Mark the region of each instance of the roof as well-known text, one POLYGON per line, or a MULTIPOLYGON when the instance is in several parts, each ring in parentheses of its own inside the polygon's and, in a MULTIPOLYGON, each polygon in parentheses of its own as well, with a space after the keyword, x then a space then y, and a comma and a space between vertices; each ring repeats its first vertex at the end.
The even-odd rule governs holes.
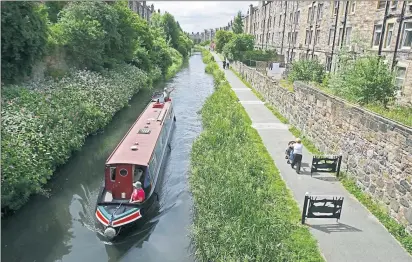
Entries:
POLYGON ((129 130, 106 161, 106 165, 119 164, 131 164, 147 166, 149 162, 162 128, 163 120, 157 121, 158 117, 164 116, 167 112, 171 105, 171 102, 165 103, 163 108, 153 108, 153 105, 157 102, 150 102, 146 108, 129 130), (151 133, 147 134, 138 132, 142 129, 149 129, 151 133), (137 146, 138 150, 132 150, 131 146, 137 146), (147 124, 149 120, 150 124, 147 124))

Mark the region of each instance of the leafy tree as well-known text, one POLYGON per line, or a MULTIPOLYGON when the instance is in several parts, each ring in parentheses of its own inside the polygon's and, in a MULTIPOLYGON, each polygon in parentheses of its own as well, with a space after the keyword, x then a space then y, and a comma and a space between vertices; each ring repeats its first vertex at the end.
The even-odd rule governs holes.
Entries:
POLYGON ((240 10, 234 20, 233 27, 233 32, 236 34, 242 34, 243 32, 243 25, 244 27, 241 13, 240 10))
POLYGON ((121 44, 118 48, 113 51, 120 55, 119 60, 130 61, 133 55, 135 50, 141 50, 140 47, 146 48, 148 50, 152 49, 153 43, 153 37, 149 29, 149 26, 146 21, 129 9, 127 2, 123 1, 119 1, 113 5, 119 17, 119 23, 117 28, 121 37, 121 44))
POLYGON ((37 60, 41 59, 45 53, 48 33, 47 22, 47 15, 38 3, 32 2, 25 2, 1 2, 1 41, 2 55, 1 60, 2 82, 7 83, 15 82, 20 78, 31 74, 32 67, 37 60))
POLYGON ((62 46, 65 46, 73 62, 80 67, 87 68, 94 70, 100 70, 105 66, 110 66, 115 60, 113 56, 119 55, 117 52, 121 46, 121 36, 117 30, 119 25, 119 16, 116 11, 111 6, 101 2, 96 2, 87 1, 83 2, 73 2, 68 5, 61 11, 61 15, 59 21, 52 28, 57 43, 62 46))
POLYGON ((47 9, 48 15, 49 20, 53 23, 55 23, 58 21, 58 17, 59 13, 64 7, 68 2, 66 1, 48 1, 44 3, 47 9))
POLYGON ((254 37, 253 35, 245 34, 235 34, 231 40, 224 46, 223 50, 223 54, 231 60, 234 60, 241 61, 245 58, 246 51, 250 51, 254 49, 254 37))
POLYGON ((169 13, 165 13, 162 17, 162 23, 164 30, 166 34, 166 41, 171 43, 172 47, 176 49, 178 48, 178 44, 180 32, 179 27, 178 27, 174 17, 170 14, 169 13))
POLYGON ((220 30, 220 31, 217 32, 215 37, 216 49, 217 52, 221 53, 223 50, 224 45, 226 44, 233 38, 234 34, 233 32, 220 30))

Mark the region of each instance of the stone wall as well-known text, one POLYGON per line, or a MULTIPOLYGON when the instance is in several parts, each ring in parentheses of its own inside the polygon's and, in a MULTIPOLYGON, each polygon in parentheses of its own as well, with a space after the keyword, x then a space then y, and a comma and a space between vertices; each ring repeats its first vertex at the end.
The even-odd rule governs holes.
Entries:
POLYGON ((385 205, 393 218, 407 227, 408 231, 412 233, 412 129, 384 118, 348 103, 343 100, 324 93, 301 82, 294 82, 295 92, 291 92, 279 86, 277 82, 238 62, 234 62, 231 67, 238 72, 273 106, 295 126, 314 142, 325 154, 343 154, 342 170, 355 177, 359 186, 376 200, 385 205))

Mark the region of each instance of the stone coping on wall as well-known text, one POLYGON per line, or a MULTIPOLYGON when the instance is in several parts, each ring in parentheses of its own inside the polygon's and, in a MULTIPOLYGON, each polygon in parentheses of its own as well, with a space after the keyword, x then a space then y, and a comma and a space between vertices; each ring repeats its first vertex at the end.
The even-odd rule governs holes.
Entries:
POLYGON ((294 87, 310 89, 313 91, 318 93, 319 95, 327 97, 327 98, 335 100, 340 103, 346 107, 350 107, 354 110, 364 114, 368 114, 375 119, 380 122, 382 122, 387 125, 391 127, 390 130, 394 130, 396 126, 396 128, 401 130, 401 131, 412 135, 412 127, 410 127, 394 120, 387 118, 372 111, 357 105, 349 102, 346 100, 334 95, 324 92, 318 88, 312 86, 312 85, 299 81, 297 81, 293 83, 294 87))

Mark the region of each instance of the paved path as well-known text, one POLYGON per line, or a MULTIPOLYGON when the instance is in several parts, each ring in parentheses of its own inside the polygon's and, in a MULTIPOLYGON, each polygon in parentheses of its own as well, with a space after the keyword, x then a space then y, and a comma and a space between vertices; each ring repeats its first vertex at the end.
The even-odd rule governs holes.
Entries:
MULTIPOLYGON (((225 70, 226 77, 252 121, 254 129, 256 128, 273 159, 288 187, 290 188, 302 209, 305 192, 321 195, 338 195, 345 196, 341 219, 338 224, 335 219, 307 219, 312 235, 318 240, 320 249, 327 261, 332 262, 379 262, 401 262, 412 261, 412 258, 373 215, 352 196, 344 188, 332 175, 326 174, 310 176, 310 162, 313 156, 304 148, 301 174, 299 175, 287 164, 284 158, 284 151, 289 141, 295 138, 289 131, 287 125, 282 124, 265 106, 237 77, 231 70, 225 70)), ((221 68, 222 63, 218 56, 214 54, 215 59, 221 68)))

